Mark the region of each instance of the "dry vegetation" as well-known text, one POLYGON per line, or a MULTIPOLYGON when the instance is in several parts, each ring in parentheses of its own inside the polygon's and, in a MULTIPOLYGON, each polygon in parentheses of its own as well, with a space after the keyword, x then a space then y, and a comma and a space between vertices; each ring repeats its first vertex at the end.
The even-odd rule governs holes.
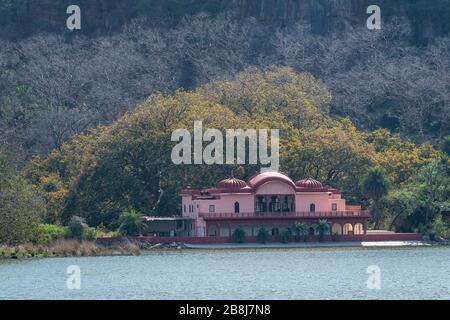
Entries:
POLYGON ((37 245, 30 243, 14 246, 0 246, 0 258, 22 258, 45 257, 79 257, 83 256, 116 255, 140 255, 139 247, 135 244, 128 242, 112 246, 104 246, 94 242, 73 240, 58 240, 47 245, 37 245))

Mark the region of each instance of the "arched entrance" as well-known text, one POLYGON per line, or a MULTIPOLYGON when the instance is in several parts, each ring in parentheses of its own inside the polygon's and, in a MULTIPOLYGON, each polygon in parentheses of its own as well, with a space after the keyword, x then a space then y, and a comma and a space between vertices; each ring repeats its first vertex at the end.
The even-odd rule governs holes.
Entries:
POLYGON ((342 228, 341 224, 337 223, 332 224, 331 233, 332 235, 336 234, 341 235, 342 233, 342 228))
POLYGON ((354 234, 356 235, 360 235, 364 234, 364 232, 363 225, 360 223, 356 223, 354 227, 354 234))
POLYGON ((353 228, 352 224, 348 223, 346 223, 345 225, 344 223, 343 230, 343 234, 346 235, 353 235, 353 228))

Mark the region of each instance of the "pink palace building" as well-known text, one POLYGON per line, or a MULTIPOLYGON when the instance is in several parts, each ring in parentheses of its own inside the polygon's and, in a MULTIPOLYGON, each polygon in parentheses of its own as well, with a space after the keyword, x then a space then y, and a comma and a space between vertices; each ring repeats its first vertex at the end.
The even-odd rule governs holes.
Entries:
POLYGON ((367 228, 368 212, 361 210, 361 206, 347 205, 338 190, 322 184, 314 179, 308 178, 293 182, 287 175, 277 172, 264 172, 251 177, 247 182, 233 177, 219 181, 215 188, 203 189, 186 188, 181 191, 182 203, 182 215, 177 236, 209 237, 229 237, 237 227, 243 229, 247 237, 256 236, 259 229, 263 227, 275 236, 284 229, 293 227, 295 222, 302 222, 308 225, 309 235, 317 234, 315 226, 320 219, 326 219, 332 234, 345 235, 365 235, 367 228))

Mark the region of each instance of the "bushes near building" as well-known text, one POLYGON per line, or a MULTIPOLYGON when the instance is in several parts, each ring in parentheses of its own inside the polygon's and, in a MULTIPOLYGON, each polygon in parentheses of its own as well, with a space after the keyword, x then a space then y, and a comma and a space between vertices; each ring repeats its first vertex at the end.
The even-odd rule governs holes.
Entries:
POLYGON ((279 234, 279 239, 281 243, 288 243, 291 237, 292 233, 290 229, 283 229, 279 234))
POLYGON ((295 236, 296 241, 301 241, 306 242, 308 235, 308 229, 306 224, 301 222, 297 222, 294 224, 294 228, 295 236))
POLYGON ((95 228, 93 228, 89 227, 87 223, 85 222, 84 218, 78 216, 74 216, 70 219, 68 227, 69 231, 69 237, 74 239, 83 240, 94 241, 97 237, 97 232, 95 228))
POLYGON ((233 242, 238 243, 244 243, 245 241, 245 231, 243 229, 239 228, 238 228, 233 231, 232 236, 233 242))
POLYGON ((270 235, 268 230, 264 228, 260 228, 258 231, 257 238, 259 242, 263 243, 263 244, 267 242, 267 238, 268 239, 270 235))
POLYGON ((120 225, 118 231, 120 235, 125 236, 139 236, 146 231, 146 225, 144 221, 143 216, 140 212, 133 210, 125 211, 120 215, 119 220, 120 225))
POLYGON ((329 230, 330 229, 326 219, 322 219, 320 220, 319 220, 316 226, 316 229, 319 234, 319 241, 323 243, 325 235, 329 230))

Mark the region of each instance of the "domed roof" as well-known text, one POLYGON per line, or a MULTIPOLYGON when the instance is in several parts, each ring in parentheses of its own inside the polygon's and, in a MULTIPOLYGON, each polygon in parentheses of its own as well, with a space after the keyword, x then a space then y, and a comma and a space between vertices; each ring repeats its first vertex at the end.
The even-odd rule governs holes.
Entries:
POLYGON ((295 185, 300 188, 308 189, 310 190, 323 189, 323 186, 321 182, 312 178, 308 177, 308 178, 303 179, 296 182, 295 185))
POLYGON ((256 188, 261 185, 267 182, 272 181, 280 181, 286 183, 291 186, 295 188, 295 185, 293 181, 287 176, 279 172, 273 171, 267 171, 269 172, 264 172, 256 175, 250 178, 248 182, 248 183, 251 187, 256 188))
POLYGON ((216 186, 217 188, 221 189, 234 190, 238 190, 247 187, 247 183, 245 181, 232 177, 225 179, 218 182, 216 186))

